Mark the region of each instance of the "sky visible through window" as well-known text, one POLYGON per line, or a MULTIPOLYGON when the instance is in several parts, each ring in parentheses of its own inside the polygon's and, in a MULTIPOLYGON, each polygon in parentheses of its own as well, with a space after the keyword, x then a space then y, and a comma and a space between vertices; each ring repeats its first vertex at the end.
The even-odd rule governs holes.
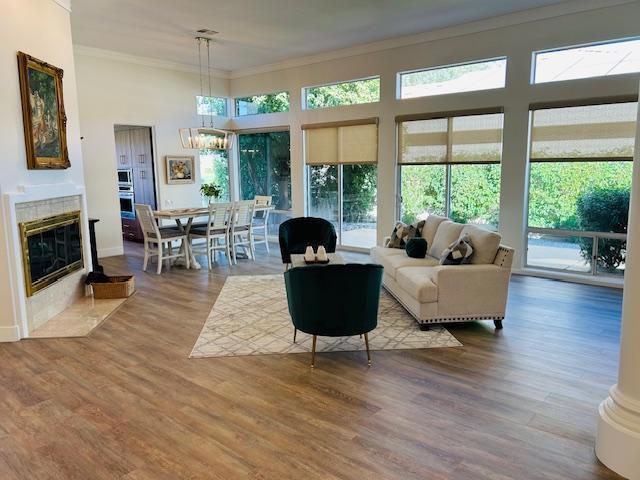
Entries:
POLYGON ((545 52, 539 52, 535 54, 535 70, 534 83, 542 83, 621 74, 640 72, 640 39, 627 40, 545 52))
POLYGON ((441 67, 425 70, 400 74, 400 96, 403 99, 490 89, 503 88, 505 84, 507 59, 505 58, 441 67))

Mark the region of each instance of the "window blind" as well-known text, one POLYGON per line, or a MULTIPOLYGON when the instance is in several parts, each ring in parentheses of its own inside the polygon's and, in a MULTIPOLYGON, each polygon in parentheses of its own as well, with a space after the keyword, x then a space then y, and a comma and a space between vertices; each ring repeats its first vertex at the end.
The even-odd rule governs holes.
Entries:
POLYGON ((350 125, 335 125, 316 128, 312 126, 305 126, 305 162, 310 165, 354 164, 377 163, 378 141, 378 128, 377 123, 373 123, 350 125))
POLYGON ((399 164, 436 164, 459 163, 497 163, 501 162, 502 147, 503 113, 492 113, 444 117, 420 120, 408 120, 399 122, 399 164))
POLYGON ((554 108, 533 109, 531 124, 531 161, 596 160, 618 160, 622 159, 633 160, 637 110, 637 102, 626 102, 616 103, 554 108))

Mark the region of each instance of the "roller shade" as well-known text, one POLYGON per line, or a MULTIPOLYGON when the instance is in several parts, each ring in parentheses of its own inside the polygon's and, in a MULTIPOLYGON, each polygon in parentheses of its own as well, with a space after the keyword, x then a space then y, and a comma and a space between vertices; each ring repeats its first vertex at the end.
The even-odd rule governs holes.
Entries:
POLYGON ((329 126, 318 128, 305 128, 305 160, 307 164, 312 165, 354 164, 377 163, 378 139, 378 127, 376 122, 364 124, 329 126))
POLYGON ((457 116, 431 119, 403 121, 399 123, 399 164, 436 164, 459 163, 499 163, 501 159, 502 148, 503 114, 498 113, 457 116))
POLYGON ((637 111, 637 102, 628 102, 624 103, 603 104, 554 108, 546 108, 532 111, 531 146, 531 161, 547 161, 592 159, 607 160, 633 159, 637 111))

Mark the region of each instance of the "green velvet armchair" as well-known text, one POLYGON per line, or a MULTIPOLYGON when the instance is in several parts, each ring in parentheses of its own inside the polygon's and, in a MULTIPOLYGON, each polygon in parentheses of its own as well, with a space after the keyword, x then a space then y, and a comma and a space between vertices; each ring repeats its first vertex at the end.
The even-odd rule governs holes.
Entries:
POLYGON ((314 265, 293 268, 284 273, 289 311, 294 325, 294 343, 298 330, 313 336, 311 368, 315 365, 316 336, 341 336, 364 335, 368 364, 372 364, 369 350, 368 333, 376 328, 383 267, 375 264, 347 264, 345 265, 314 265))

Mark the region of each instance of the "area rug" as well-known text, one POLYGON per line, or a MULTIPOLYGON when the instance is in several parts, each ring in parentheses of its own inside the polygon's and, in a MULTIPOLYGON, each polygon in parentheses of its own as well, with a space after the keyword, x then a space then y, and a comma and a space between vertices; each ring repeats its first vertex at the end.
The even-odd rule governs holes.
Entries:
MULTIPOLYGON (((191 353, 190 358, 296 353, 311 352, 311 336, 298 331, 297 341, 293 343, 293 326, 288 310, 283 274, 254 276, 234 276, 228 277, 191 353)), ((460 342, 443 327, 433 327, 428 331, 421 331, 412 316, 386 291, 382 289, 379 308, 378 327, 369 334, 370 349, 377 350, 416 349, 462 346, 460 342)), ((358 336, 348 337, 317 337, 317 352, 365 350, 364 341, 358 336)))

